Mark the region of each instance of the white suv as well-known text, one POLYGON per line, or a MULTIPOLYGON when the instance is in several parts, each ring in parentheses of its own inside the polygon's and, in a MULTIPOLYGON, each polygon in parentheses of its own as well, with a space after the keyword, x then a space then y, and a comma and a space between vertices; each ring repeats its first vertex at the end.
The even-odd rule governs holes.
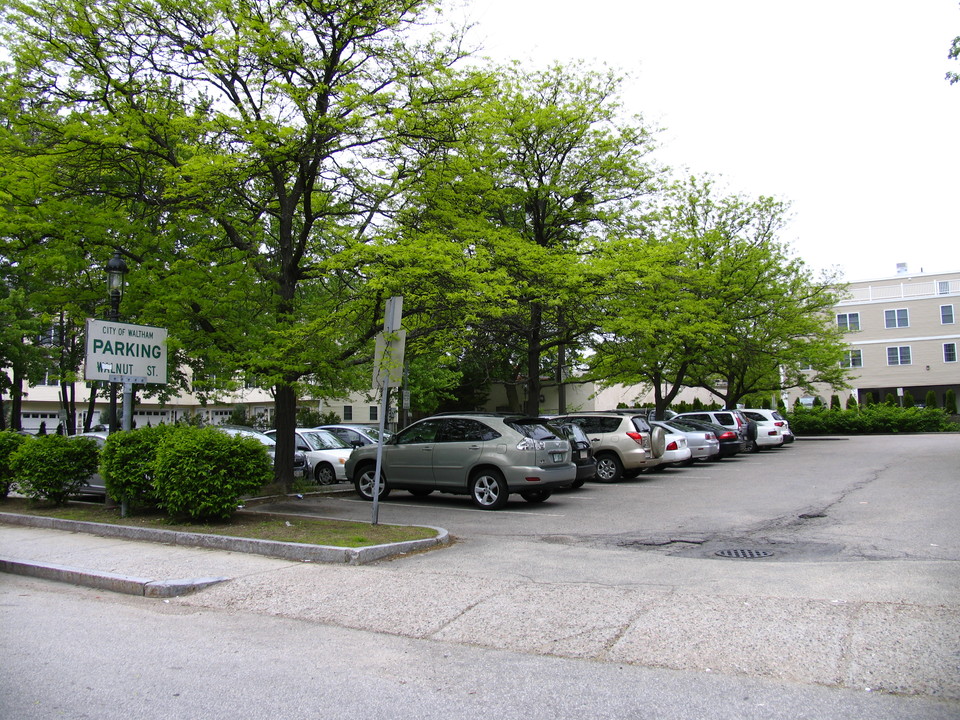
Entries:
POLYGON ((779 432, 782 438, 780 445, 787 443, 792 443, 795 439, 787 421, 778 411, 766 409, 744 409, 743 412, 749 418, 757 422, 759 427, 758 438, 758 444, 765 444, 760 441, 760 435, 771 426, 775 427, 779 432))

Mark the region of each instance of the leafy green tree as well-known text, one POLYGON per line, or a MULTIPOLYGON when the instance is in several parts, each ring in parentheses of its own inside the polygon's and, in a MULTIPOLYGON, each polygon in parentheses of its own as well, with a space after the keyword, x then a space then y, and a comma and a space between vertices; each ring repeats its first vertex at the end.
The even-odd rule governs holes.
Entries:
POLYGON ((57 102, 64 110, 54 121, 39 112, 31 118, 68 180, 79 180, 82 193, 135 203, 145 214, 132 220, 155 231, 151 238, 139 232, 128 242, 113 238, 138 265, 139 288, 131 286, 141 321, 162 320, 185 350, 197 391, 213 393, 244 379, 273 389, 278 433, 277 474, 292 479, 293 433, 298 393, 312 383, 340 393, 361 376, 343 372, 376 330, 384 298, 367 292, 351 258, 352 251, 379 233, 402 191, 417 177, 420 159, 435 141, 433 128, 422 124, 419 109, 449 103, 466 91, 445 81, 450 65, 461 56, 459 37, 444 39, 409 30, 429 17, 429 0, 335 0, 326 4, 203 0, 161 2, 50 0, 8 2, 9 48, 16 62, 21 86, 30 90, 36 103, 57 102))
MULTIPOLYGON (((960 59, 960 36, 957 36, 953 41, 950 49, 948 55, 949 58, 955 60, 960 59)), ((960 81, 960 74, 949 70, 946 74, 946 78, 952 85, 960 81)))
POLYGON ((643 237, 609 244, 605 261, 610 271, 621 271, 605 293, 605 313, 591 365, 594 376, 606 383, 641 383, 654 390, 657 413, 662 413, 683 386, 702 386, 731 407, 748 394, 774 392, 793 387, 811 388, 813 381, 841 385, 843 374, 839 367, 843 347, 837 332, 823 318, 836 301, 836 291, 826 280, 816 281, 779 238, 787 209, 785 204, 765 197, 752 200, 734 195, 719 196, 713 180, 692 178, 669 187, 658 211, 647 219, 643 237))
POLYGON ((597 245, 606 238, 624 235, 635 221, 637 208, 650 192, 655 173, 645 157, 652 148, 651 134, 639 118, 623 118, 619 105, 620 79, 614 74, 558 65, 539 72, 514 65, 491 70, 485 94, 463 108, 464 126, 458 142, 431 167, 401 221, 407 236, 434 237, 436 245, 453 244, 472 270, 486 280, 484 300, 467 311, 465 341, 476 349, 470 353, 471 377, 505 381, 526 413, 537 414, 543 375, 558 376, 556 364, 582 344, 595 325, 594 279, 589 260, 597 245))

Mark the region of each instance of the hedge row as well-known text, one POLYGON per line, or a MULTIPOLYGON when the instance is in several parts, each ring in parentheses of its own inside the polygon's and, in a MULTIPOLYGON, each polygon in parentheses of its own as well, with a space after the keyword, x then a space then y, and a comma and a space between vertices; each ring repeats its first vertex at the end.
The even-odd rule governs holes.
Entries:
POLYGON ((902 407, 884 404, 873 404, 851 409, 842 409, 822 407, 806 408, 796 408, 785 415, 793 432, 798 435, 851 434, 931 432, 960 431, 960 424, 951 421, 950 417, 944 410, 937 408, 902 407))
POLYGON ((10 432, 0 432, 0 488, 5 494, 11 487, 35 501, 47 501, 60 505, 78 492, 92 474, 99 469, 109 497, 132 506, 155 506, 165 510, 171 517, 197 520, 228 519, 235 511, 241 497, 254 493, 273 480, 272 460, 265 446, 254 438, 230 436, 212 427, 159 426, 111 434, 99 454, 96 442, 88 438, 68 438, 57 435, 27 437, 10 432))

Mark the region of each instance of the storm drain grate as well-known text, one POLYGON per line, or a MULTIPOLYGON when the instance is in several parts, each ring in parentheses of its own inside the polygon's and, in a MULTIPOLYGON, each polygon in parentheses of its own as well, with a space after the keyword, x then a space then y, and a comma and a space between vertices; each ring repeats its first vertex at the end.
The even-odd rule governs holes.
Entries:
POLYGON ((719 556, 731 558, 745 559, 769 557, 773 556, 773 553, 769 551, 749 549, 726 549, 715 552, 715 554, 719 556))

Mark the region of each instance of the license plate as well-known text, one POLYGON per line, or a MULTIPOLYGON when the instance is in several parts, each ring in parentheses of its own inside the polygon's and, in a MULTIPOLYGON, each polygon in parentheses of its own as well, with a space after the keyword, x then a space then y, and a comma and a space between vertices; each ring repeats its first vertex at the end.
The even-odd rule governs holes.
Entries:
POLYGON ((552 455, 553 462, 558 463, 562 462, 564 457, 564 453, 557 452, 553 452, 552 455))

